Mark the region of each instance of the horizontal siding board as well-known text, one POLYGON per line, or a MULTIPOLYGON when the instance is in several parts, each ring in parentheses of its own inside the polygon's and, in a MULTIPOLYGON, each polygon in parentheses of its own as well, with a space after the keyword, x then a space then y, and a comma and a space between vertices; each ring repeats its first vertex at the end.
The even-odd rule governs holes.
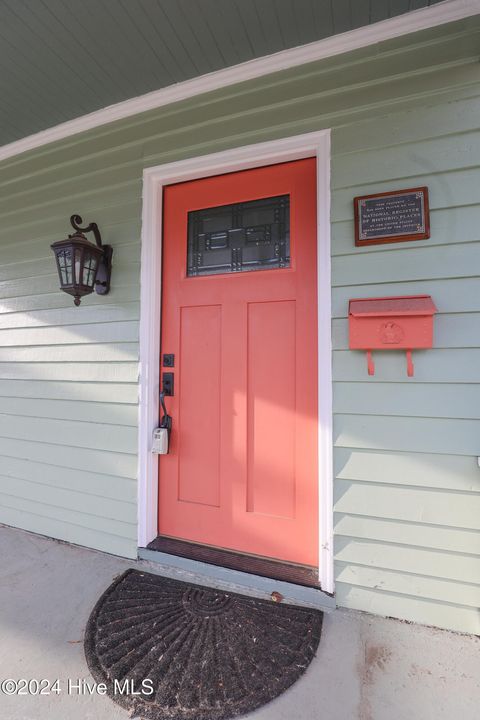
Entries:
POLYGON ((365 415, 360 418, 350 415, 336 414, 334 426, 334 445, 338 447, 367 448, 419 452, 467 455, 477 455, 479 446, 478 442, 480 435, 480 421, 476 420, 435 418, 369 416, 365 415))
POLYGON ((137 157, 128 163, 120 163, 118 156, 112 165, 105 167, 90 167, 85 174, 75 173, 73 176, 64 172, 56 171, 56 176, 41 187, 38 187, 38 181, 22 179, 16 186, 12 184, 4 186, 0 203, 0 214, 8 216, 14 209, 20 207, 24 208, 37 207, 43 203, 50 204, 54 195, 58 202, 90 193, 92 186, 105 189, 124 185, 128 183, 137 183, 142 171, 141 160, 137 157))
POLYGON ((63 228, 70 217, 72 199, 81 204, 90 208, 90 213, 94 213, 97 208, 110 206, 111 210, 125 202, 131 202, 132 196, 136 196, 141 199, 141 187, 140 176, 132 180, 118 183, 103 189, 99 192, 98 188, 91 185, 81 193, 76 193, 74 197, 66 196, 57 200, 55 192, 51 192, 47 200, 30 205, 24 209, 23 203, 19 202, 11 204, 8 209, 1 214, 4 220, 3 231, 6 233, 18 224, 18 212, 22 211, 22 222, 26 224, 40 222, 51 219, 53 213, 63 216, 63 228))
POLYGON ((28 481, 48 486, 52 492, 54 488, 63 488, 70 491, 85 493, 89 498, 90 505, 94 505, 98 497, 108 500, 113 500, 136 505, 137 493, 136 480, 128 478, 123 478, 116 475, 109 475, 83 469, 65 468, 33 460, 2 455, 0 460, 2 475, 10 478, 28 481))
MULTIPOLYGON (((71 297, 64 293, 60 293, 58 285, 49 292, 41 292, 34 293, 30 286, 20 286, 20 290, 27 294, 16 295, 12 293, 7 297, 2 297, 0 301, 0 318, 3 327, 3 316, 18 313, 28 321, 30 317, 35 317, 36 313, 46 310, 60 310, 73 307, 71 297)), ((139 282, 135 277, 135 283, 123 286, 117 284, 112 287, 108 296, 90 295, 82 302, 81 307, 88 307, 92 309, 102 306, 105 312, 110 305, 117 306, 121 303, 139 302, 139 282)), ((99 318, 103 310, 99 310, 99 318)), ((104 323, 108 322, 104 317, 104 323)), ((70 318, 67 313, 66 319, 70 318)), ((11 327, 10 324, 4 327, 11 327)))
POLYGON ((447 173, 432 174, 427 172, 420 174, 415 172, 403 178, 398 177, 394 180, 380 181, 373 183, 363 183, 352 188, 335 190, 332 194, 332 221, 344 221, 353 218, 353 205, 352 200, 354 195, 366 195, 378 192, 394 191, 399 189, 398 183, 399 179, 407 181, 400 187, 425 186, 429 187, 429 204, 431 209, 446 208, 452 208, 478 204, 478 196, 475 192, 474 184, 478 176, 478 168, 453 171, 447 173))
POLYGON ((354 382, 367 380, 372 383, 389 381, 395 383, 476 383, 480 383, 480 350, 476 348, 462 349, 434 349, 428 350, 414 350, 412 356, 414 367, 414 377, 407 377, 405 353, 401 351, 383 351, 373 352, 375 364, 375 375, 369 377, 367 373, 366 355, 365 351, 336 351, 333 355, 333 377, 335 381, 345 381, 354 382))
POLYGON ((107 341, 103 343, 66 344, 30 345, 0 348, 0 363, 63 363, 96 363, 100 362, 111 363, 130 362, 138 360, 138 342, 111 343, 107 341))
POLYGON ((35 442, 13 438, 0 437, 0 456, 7 456, 19 459, 24 459, 45 464, 51 464, 61 468, 67 472, 71 469, 116 476, 122 478, 137 479, 137 459, 136 455, 119 452, 112 452, 87 448, 55 444, 51 442, 35 442))
MULTIPOLYGON (((16 223, 4 230, 0 228, 0 242, 6 244, 7 248, 16 243, 32 243, 38 246, 46 246, 53 241, 64 238, 68 229, 70 212, 63 206, 59 209, 54 207, 50 214, 37 221, 32 215, 25 219, 21 214, 17 214, 16 223)), ((113 205, 98 206, 94 210, 96 221, 101 231, 106 229, 106 238, 110 234, 109 227, 115 227, 122 223, 135 224, 136 228, 140 228, 141 208, 141 199, 135 195, 126 200, 120 205, 113 203, 113 205)), ((131 237, 139 237, 140 233, 136 230, 131 237)), ((110 236, 109 241, 114 239, 110 236)), ((76 199, 72 198, 71 203, 76 199)))
POLYGON ((336 512, 355 515, 370 516, 395 520, 422 523, 474 530, 480 530, 480 494, 462 494, 446 491, 419 488, 347 481, 342 479, 336 482, 334 494, 335 500, 334 508, 336 512))
POLYGON ((103 517, 98 517, 89 513, 82 512, 69 508, 59 507, 29 499, 18 497, 4 493, 0 489, 0 513, 2 508, 6 508, 22 510, 54 519, 66 522, 90 529, 97 532, 103 532, 123 538, 136 539, 136 524, 103 517))
POLYGON ((335 557, 337 561, 418 574, 431 577, 448 579, 475 585, 480 585, 480 558, 456 553, 449 553, 421 548, 410 549, 404 546, 357 539, 354 543, 350 538, 337 537, 335 541, 335 557))
POLYGON ((400 152, 397 147, 363 150, 353 155, 336 157, 332 175, 332 191, 366 184, 377 183, 380 177, 383 182, 416 175, 446 173, 456 170, 480 167, 480 134, 477 130, 469 133, 458 133, 454 136, 430 139, 423 139, 419 142, 403 145, 400 152))
MULTIPOLYGON (((128 184, 118 184, 108 188, 98 188, 95 195, 92 189, 95 185, 90 184, 88 192, 59 197, 54 205, 52 198, 59 194, 54 188, 45 189, 45 197, 50 199, 42 201, 38 196, 34 196, 35 203, 30 206, 23 203, 21 198, 14 203, 7 205, 9 211, 1 214, 8 220, 6 226, 0 230, 0 241, 5 243, 9 249, 17 239, 21 245, 30 245, 32 249, 31 257, 38 253, 40 258, 44 257, 52 242, 63 239, 73 232, 70 222, 72 207, 90 207, 89 213, 93 213, 102 234, 102 240, 106 243, 112 240, 117 246, 117 236, 119 253, 123 254, 123 248, 140 240, 140 225, 137 213, 141 196, 138 186, 133 192, 128 184), (119 227, 123 217, 125 226, 119 227), (38 214, 38 223, 35 222, 35 214, 38 214)), ((8 262, 26 262, 21 251, 17 261, 11 253, 7 254, 8 262)), ((86 214, 82 210, 82 217, 86 214)))
MULTIPOLYGON (((40 328, 44 332, 46 328, 71 326, 71 332, 83 332, 81 327, 75 330, 76 326, 100 325, 105 332, 110 331, 114 333, 118 331, 114 327, 110 328, 118 323, 131 323, 137 327, 137 335, 128 339, 138 339, 139 302, 126 302, 117 305, 113 303, 100 305, 83 304, 78 307, 71 305, 61 308, 39 309, 29 313, 19 311, 5 312, 4 307, 0 323, 0 330, 1 346, 5 346, 6 329, 14 332, 13 337, 17 337, 22 331, 40 328)), ((125 336, 118 337, 125 342, 125 336)), ((30 341, 30 333, 25 337, 30 341)), ((17 339, 13 344, 20 344, 17 339)), ((33 344, 39 344, 38 340, 33 344)))
MULTIPOLYGON (((440 253, 436 247, 415 247, 410 243, 404 243, 401 248, 392 256, 389 251, 379 250, 375 253, 339 256, 332 259, 332 274, 334 288, 343 285, 355 285, 375 283, 380 277, 384 283, 438 278, 469 277, 477 275, 476 269, 480 266, 480 243, 470 243, 459 246, 453 245, 442 247, 440 253)), ((453 186, 456 181, 452 180, 453 186)))
POLYGON ((64 520, 60 518, 40 515, 36 512, 30 512, 24 508, 19 509, 1 505, 0 510, 0 522, 8 526, 12 526, 79 545, 96 549, 105 552, 133 559, 137 557, 137 543, 136 538, 109 534, 105 529, 99 530, 75 524, 68 518, 64 520))
POLYGON ((387 571, 356 565, 344 565, 340 563, 338 568, 337 581, 345 584, 397 593, 443 602, 447 602, 474 608, 480 607, 480 586, 437 579, 411 574, 387 571))
MULTIPOLYGON (((135 142, 131 142, 123 146, 119 144, 102 151, 100 142, 91 136, 88 144, 89 152, 79 153, 78 146, 74 143, 70 152, 64 146, 60 153, 56 153, 53 145, 48 153, 48 147, 41 147, 25 162, 25 158, 13 156, 3 164, 0 179, 0 187, 3 192, 12 194, 34 190, 39 185, 48 186, 58 181, 59 174, 64 174, 67 167, 71 168, 74 174, 80 176, 89 174, 100 168, 111 168, 117 165, 127 165, 133 162, 138 162, 138 149, 135 142), (45 153, 50 161, 45 162, 45 153)), ((74 135, 70 140, 74 140, 74 135)))
MULTIPOLYGON (((151 151, 147 142, 145 146, 145 157, 164 151, 166 138, 175 139, 175 149, 182 147, 182 131, 189 137, 196 134, 203 143, 211 134, 205 134, 205 130, 213 130, 219 138, 228 134, 232 137, 236 134, 230 124, 233 119, 239 127, 253 128, 250 118, 257 117, 257 132, 263 128, 263 115, 270 113, 272 121, 276 116, 276 111, 281 108, 286 120, 299 123, 309 115, 308 104, 314 102, 317 107, 317 117, 321 124, 325 115, 335 111, 342 114, 342 120, 350 108, 369 109, 372 118, 372 107, 400 101, 404 98, 411 99, 423 93, 430 94, 474 85, 478 77, 473 66, 474 58, 465 56, 460 62, 440 62, 438 56, 436 64, 427 68, 418 65, 416 72, 402 73, 401 62, 397 62, 398 74, 394 77, 384 74, 370 83, 366 93, 372 66, 365 63, 361 71, 364 83, 352 81, 356 73, 348 77, 351 68, 344 64, 340 72, 321 73, 321 77, 312 77, 315 65, 306 75, 302 90, 301 77, 292 73, 296 80, 289 82, 267 79, 249 83, 243 92, 237 88, 228 92, 213 92, 208 95, 209 101, 192 108, 188 102, 177 103, 177 113, 162 112, 161 119, 153 113, 147 113, 143 127, 144 135, 154 146, 151 151)), ((133 137, 125 132, 125 138, 133 137)), ((377 62, 377 71, 382 64, 377 62)), ((385 74, 386 66, 383 62, 383 70, 385 74)))
POLYGON ((3 263, 0 268, 0 282, 7 280, 47 276, 52 274, 52 267, 51 258, 48 259, 46 247, 38 257, 30 261, 21 261, 14 263, 3 263))
MULTIPOLYGON (((344 122, 353 124, 372 116, 372 112, 387 113, 392 111, 392 102, 399 111, 418 107, 418 99, 407 93, 405 87, 405 96, 397 101, 386 93, 373 105, 362 105, 360 101, 356 103, 345 102, 339 103, 337 99, 327 102, 322 98, 301 117, 287 119, 286 113, 280 108, 277 114, 273 108, 270 118, 267 113, 260 126, 255 124, 255 115, 241 123, 238 118, 232 119, 230 128, 217 128, 217 134, 210 132, 208 137, 202 141, 198 127, 184 138, 178 138, 178 144, 182 149, 174 149, 170 146, 160 153, 158 141, 152 140, 150 154, 145 156, 146 165, 151 166, 206 154, 221 150, 302 133, 317 131, 324 128, 331 128, 344 122), (219 133, 225 129, 225 136, 219 133), (277 124, 272 119, 277 118, 277 124)), ((425 101, 435 102, 440 94, 444 94, 444 100, 448 102, 452 96, 450 85, 442 83, 437 87, 430 87, 426 81, 418 91, 424 94, 425 101)), ((466 93, 476 82, 473 74, 464 89, 466 93)), ((456 81, 461 82, 457 75, 456 81)))
POLYGON ((408 621, 466 633, 480 634, 480 618, 477 609, 456 604, 429 600, 415 596, 410 596, 403 593, 388 593, 377 589, 359 587, 346 583, 338 582, 336 588, 337 603, 341 606, 389 617, 395 617, 404 619, 408 621))
MULTIPOLYGON (((381 245, 371 245, 357 248, 354 244, 354 225, 353 218, 332 223, 332 256, 351 255, 370 255, 380 251, 384 253, 391 252, 390 256, 383 255, 388 262, 394 262, 398 256, 394 253, 415 249, 435 247, 437 255, 442 258, 443 249, 436 246, 460 244, 480 241, 480 228, 478 222, 478 205, 449 208, 435 209, 430 212, 431 234, 430 238, 423 240, 410 242, 405 245, 396 243, 381 245)), ((352 197, 352 214, 353 212, 353 195, 352 197)), ((461 247, 456 249, 461 252, 461 247)))
MULTIPOLYGON (((107 324, 99 322, 94 324, 85 323, 72 325, 30 327, 25 329, 16 327, 11 329, 4 329, 3 323, 0 324, 0 350, 6 352, 7 346, 35 346, 54 345, 77 345, 83 343, 120 343, 119 348, 126 343, 138 343, 139 335, 139 328, 138 321, 126 322, 109 321, 107 324)), ((0 362, 3 358, 0 354, 0 362)))
POLYGON ((292 85, 279 84, 249 92, 248 97, 237 93, 229 98, 227 103, 222 99, 204 106, 196 117, 186 110, 187 118, 180 115, 165 118, 163 126, 158 122, 154 137, 145 143, 145 156, 162 151, 162 136, 174 139, 179 147, 190 140, 194 134, 199 142, 205 142, 212 139, 215 132, 217 137, 234 136, 239 128, 245 132, 262 129, 268 114, 271 122, 276 119, 278 110, 282 111, 280 119, 283 125, 304 120, 316 113, 321 125, 329 115, 338 114, 344 116, 350 109, 360 110, 370 108, 370 118, 373 107, 387 105, 389 101, 410 98, 415 94, 437 92, 454 86, 456 81, 460 86, 474 84, 478 77, 470 66, 471 59, 467 58, 461 67, 453 62, 438 63, 437 57, 437 64, 431 68, 423 67, 412 72, 403 71, 397 61, 398 74, 391 76, 384 62, 383 72, 379 73, 381 62, 376 65, 377 76, 365 92, 369 77, 374 69, 369 63, 364 63, 348 76, 345 67, 336 72, 322 73, 321 82, 316 79, 315 89, 312 93, 312 80, 308 75, 303 83, 298 80, 292 85))
POLYGON ((136 383, 104 383, 106 384, 73 381, 69 382, 62 382, 53 380, 48 383, 42 380, 0 380, 0 398, 25 398, 67 401, 78 401, 82 403, 117 403, 138 405, 138 387, 136 383))
POLYGON ((53 486, 36 481, 27 481, 2 474, 0 476, 0 494, 35 503, 40 506, 43 504, 66 510, 73 508, 80 513, 97 518, 116 521, 136 525, 137 508, 135 502, 130 503, 110 497, 104 498, 97 495, 93 497, 85 492, 81 486, 76 489, 69 489, 57 486, 53 486))
MULTIPOLYGON (((248 144, 272 137, 277 133, 279 137, 287 134, 334 126, 338 123, 348 121, 348 114, 357 119, 371 115, 373 111, 392 111, 392 102, 411 101, 414 95, 423 93, 425 101, 429 96, 449 89, 457 83, 465 86, 478 84, 478 73, 473 64, 467 67, 438 68, 436 73, 426 72, 422 75, 385 81, 370 87, 367 99, 364 87, 339 87, 301 99, 293 99, 290 103, 283 101, 259 108, 252 105, 248 112, 238 113, 226 118, 213 118, 209 120, 202 114, 202 122, 187 129, 181 127, 168 133, 168 139, 175 142, 176 147, 182 147, 183 157, 194 156, 222 148, 222 141, 227 146, 248 144)), ((144 143, 145 160, 149 166, 179 158, 179 152, 170 145, 161 154, 159 138, 155 137, 144 143)))
POLYGON ((480 385, 466 384, 423 384, 417 383, 413 385, 406 383, 370 383, 366 379, 365 382, 350 383, 344 382, 336 384, 334 396, 334 412, 342 414, 373 415, 416 417, 426 417, 480 419, 480 385))
POLYGON ((92 421, 88 423, 42 418, 34 418, 0 414, 0 437, 28 440, 29 438, 38 443, 43 442, 69 446, 135 454, 137 450, 137 428, 122 426, 103 425, 92 421))
POLYGON ((453 455, 438 455, 421 452, 416 453, 380 451, 363 449, 337 448, 335 452, 334 461, 335 473, 338 480, 345 480, 412 486, 450 490, 463 493, 480 491, 480 475, 476 457, 453 455))
POLYGON ((397 146, 425 140, 429 141, 437 137, 478 130, 478 118, 480 114, 480 95, 478 91, 473 97, 470 89, 467 96, 454 102, 443 104, 439 110, 438 104, 441 100, 424 107, 419 107, 410 111, 398 112, 386 122, 384 117, 374 116, 352 126, 347 125, 336 128, 333 137, 332 150, 336 161, 341 158, 347 160, 346 155, 369 150, 376 151, 380 148, 390 148, 394 146, 401 152, 403 148, 397 146))
POLYGON ((82 363, 76 362, 63 362, 53 363, 49 362, 37 363, 20 362, 0 362, 0 379, 22 380, 61 381, 84 382, 96 382, 117 383, 121 382, 130 383, 136 382, 138 378, 138 362, 86 362, 82 363))
POLYGON ((473 278, 445 279, 399 282, 389 284, 388 291, 385 284, 374 283, 368 286, 360 285, 353 285, 333 289, 332 296, 332 313, 334 318, 344 318, 348 316, 348 303, 350 298, 363 297, 382 297, 387 292, 397 295, 405 295, 428 294, 432 296, 439 312, 453 313, 480 312, 480 277, 473 278))
POLYGON ((480 556, 480 532, 473 530, 469 530, 386 519, 340 513, 336 513, 335 517, 334 528, 335 535, 368 540, 406 545, 476 555, 480 556))
POLYGON ((137 429, 138 419, 138 407, 134 404, 124 404, 117 402, 100 403, 83 401, 78 398, 74 401, 65 399, 57 400, 39 398, 25 397, 5 397, 0 394, 0 407, 2 415, 13 415, 39 419, 46 418, 92 423, 127 426, 137 429))

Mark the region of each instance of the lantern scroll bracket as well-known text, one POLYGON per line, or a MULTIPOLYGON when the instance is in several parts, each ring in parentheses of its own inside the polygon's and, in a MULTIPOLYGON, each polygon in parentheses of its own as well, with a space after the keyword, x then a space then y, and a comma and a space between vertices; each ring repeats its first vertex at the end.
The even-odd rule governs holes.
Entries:
POLYGON ((81 216, 75 214, 70 217, 70 222, 74 230, 83 234, 84 233, 93 232, 96 241, 97 247, 103 248, 100 231, 97 224, 95 222, 91 222, 88 226, 84 227, 80 227, 83 221, 81 216))

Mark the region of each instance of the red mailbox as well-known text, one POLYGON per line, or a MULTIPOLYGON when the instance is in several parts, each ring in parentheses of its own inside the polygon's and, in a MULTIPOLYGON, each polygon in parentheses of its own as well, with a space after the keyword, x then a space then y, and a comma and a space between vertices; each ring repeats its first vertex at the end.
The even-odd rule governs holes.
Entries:
POLYGON ((431 348, 433 344, 433 316, 437 309, 430 296, 426 295, 411 296, 353 299, 349 303, 349 349, 367 350, 368 375, 374 375, 375 369, 371 352, 376 349, 387 350, 405 349, 407 357, 407 375, 411 377, 414 373, 411 353, 412 349, 431 348))

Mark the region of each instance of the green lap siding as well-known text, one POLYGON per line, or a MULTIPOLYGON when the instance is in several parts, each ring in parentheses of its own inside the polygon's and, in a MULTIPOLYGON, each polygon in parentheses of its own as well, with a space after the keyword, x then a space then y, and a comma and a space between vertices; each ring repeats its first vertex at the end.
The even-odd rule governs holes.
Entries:
POLYGON ((336 597, 339 605, 467 632, 480 633, 480 471, 477 462, 480 446, 480 20, 473 18, 229 87, 108 125, 0 162, 0 522, 131 558, 137 550, 138 332, 139 325, 142 174, 143 168, 247 144, 332 127, 332 258, 335 550, 336 597), (430 293, 437 306, 434 349, 414 352, 415 377, 407 379, 405 355, 375 352, 376 374, 368 377, 365 353, 348 351, 348 300, 352 297, 430 293), (354 248, 352 197, 359 195, 427 184, 431 202, 431 238, 425 241, 354 248), (64 237, 73 212, 99 224, 105 242, 114 245, 113 289, 107 297, 89 296, 78 309, 59 288, 49 244, 64 237))

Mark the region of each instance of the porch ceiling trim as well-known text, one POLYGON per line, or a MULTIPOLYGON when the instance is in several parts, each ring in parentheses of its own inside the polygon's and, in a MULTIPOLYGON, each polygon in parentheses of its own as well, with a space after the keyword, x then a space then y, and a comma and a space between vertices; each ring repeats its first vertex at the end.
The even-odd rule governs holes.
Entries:
POLYGON ((118 120, 198 95, 286 69, 323 59, 415 32, 480 14, 480 0, 446 0, 440 3, 420 9, 386 20, 300 46, 282 51, 210 73, 123 101, 63 123, 0 147, 0 161, 48 144, 118 120))

